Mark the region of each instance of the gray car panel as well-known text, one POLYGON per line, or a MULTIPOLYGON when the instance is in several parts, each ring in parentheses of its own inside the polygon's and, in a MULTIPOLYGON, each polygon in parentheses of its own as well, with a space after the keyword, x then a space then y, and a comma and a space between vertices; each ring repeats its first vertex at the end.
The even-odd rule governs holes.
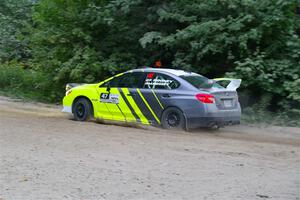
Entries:
MULTIPOLYGON (((154 89, 155 94, 163 106, 162 109, 153 95, 151 89, 140 89, 140 90, 147 100, 153 109, 156 115, 160 118, 163 112, 163 110, 169 107, 178 107, 184 114, 188 128, 207 127, 215 125, 220 126, 230 124, 237 124, 240 122, 241 110, 236 91, 230 90, 223 88, 197 89, 187 81, 178 76, 186 73, 186 75, 196 75, 198 74, 181 71, 166 69, 157 69, 150 68, 146 69, 141 69, 146 73, 159 73, 167 75, 179 82, 180 86, 176 89, 154 89), (209 104, 203 103, 197 100, 195 96, 200 93, 211 94, 215 97, 215 103, 209 104), (225 101, 231 102, 231 106, 224 106, 225 101)), ((147 109, 145 105, 141 105, 147 114, 147 118, 151 119, 152 124, 157 124, 152 114, 147 109)), ((134 97, 138 104, 144 104, 139 97, 134 97)))

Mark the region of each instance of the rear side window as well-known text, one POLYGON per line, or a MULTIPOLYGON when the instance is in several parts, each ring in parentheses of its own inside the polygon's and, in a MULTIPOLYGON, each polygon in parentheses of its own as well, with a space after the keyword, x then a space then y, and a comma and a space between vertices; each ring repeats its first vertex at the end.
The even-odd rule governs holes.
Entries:
POLYGON ((181 75, 183 76, 179 76, 191 84, 195 87, 199 89, 200 88, 210 88, 214 87, 217 88, 221 88, 223 87, 216 83, 211 84, 211 80, 203 76, 199 75, 181 75))
POLYGON ((168 89, 166 90, 177 89, 180 85, 180 83, 178 81, 167 75, 159 73, 155 73, 149 72, 151 73, 147 73, 146 78, 144 82, 143 88, 150 89, 168 89))

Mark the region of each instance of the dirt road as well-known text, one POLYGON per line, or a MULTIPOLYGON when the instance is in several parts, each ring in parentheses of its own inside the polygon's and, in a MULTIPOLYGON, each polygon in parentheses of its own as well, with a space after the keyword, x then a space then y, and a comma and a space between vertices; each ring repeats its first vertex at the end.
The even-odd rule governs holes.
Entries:
POLYGON ((206 130, 199 130, 188 133, 182 132, 171 132, 154 128, 135 128, 101 124, 94 122, 83 123, 72 121, 68 115, 60 113, 60 107, 47 105, 17 102, 0 96, 0 200, 60 200, 65 199, 76 200, 129 199, 140 200, 144 199, 167 200, 202 200, 268 199, 293 200, 300 200, 300 129, 279 127, 259 128, 244 126, 231 127, 215 132, 210 132, 206 130))

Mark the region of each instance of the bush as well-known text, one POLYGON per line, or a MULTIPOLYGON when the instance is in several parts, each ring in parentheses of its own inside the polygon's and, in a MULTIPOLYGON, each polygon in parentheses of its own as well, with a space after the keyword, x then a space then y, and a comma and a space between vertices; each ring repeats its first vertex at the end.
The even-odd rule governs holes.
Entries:
POLYGON ((58 99, 51 92, 54 88, 49 80, 52 80, 45 74, 29 69, 25 69, 24 65, 17 63, 13 63, 7 64, 8 63, 0 65, 0 87, 2 92, 15 96, 43 101, 54 101, 58 99))
POLYGON ((280 109, 279 107, 273 108, 278 102, 273 102, 274 98, 272 93, 266 93, 260 96, 252 96, 250 92, 244 92, 239 93, 239 97, 242 108, 242 122, 246 123, 250 123, 271 125, 290 126, 300 126, 300 112, 299 103, 296 101, 292 101, 288 100, 284 101, 280 101, 281 105, 280 109))

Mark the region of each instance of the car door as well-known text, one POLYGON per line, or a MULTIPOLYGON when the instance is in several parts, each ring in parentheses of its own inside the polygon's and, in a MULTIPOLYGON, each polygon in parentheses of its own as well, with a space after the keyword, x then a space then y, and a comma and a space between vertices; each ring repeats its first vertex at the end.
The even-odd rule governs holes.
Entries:
POLYGON ((129 72, 116 77, 105 83, 99 88, 100 100, 100 115, 110 116, 111 119, 119 121, 134 122, 141 122, 147 124, 148 122, 141 112, 133 99, 135 92, 132 92, 133 89, 140 87, 142 78, 144 74, 141 72, 129 72))
POLYGON ((171 97, 174 90, 175 89, 176 89, 181 85, 178 81, 171 77, 165 74, 152 72, 148 72, 147 74, 146 72, 146 77, 142 87, 138 92, 142 99, 146 105, 147 109, 145 109, 145 116, 149 119, 152 124, 158 124, 162 123, 160 121, 162 113, 164 109, 167 105, 170 105, 171 97))
POLYGON ((143 111, 140 104, 136 99, 138 92, 139 88, 141 88, 145 78, 145 73, 141 72, 129 72, 125 74, 124 74, 118 86, 118 89, 122 98, 124 101, 122 105, 120 105, 123 109, 123 111, 125 115, 130 121, 134 121, 139 122, 145 124, 149 124, 149 123, 148 119, 144 116, 143 111))
POLYGON ((103 83, 97 88, 97 93, 98 91, 99 98, 97 102, 96 117, 101 119, 110 120, 119 120, 123 121, 124 119, 119 117, 119 113, 118 116, 116 113, 118 110, 117 104, 119 103, 119 96, 116 95, 114 89, 118 84, 121 79, 121 74, 120 76, 116 76, 103 83))

